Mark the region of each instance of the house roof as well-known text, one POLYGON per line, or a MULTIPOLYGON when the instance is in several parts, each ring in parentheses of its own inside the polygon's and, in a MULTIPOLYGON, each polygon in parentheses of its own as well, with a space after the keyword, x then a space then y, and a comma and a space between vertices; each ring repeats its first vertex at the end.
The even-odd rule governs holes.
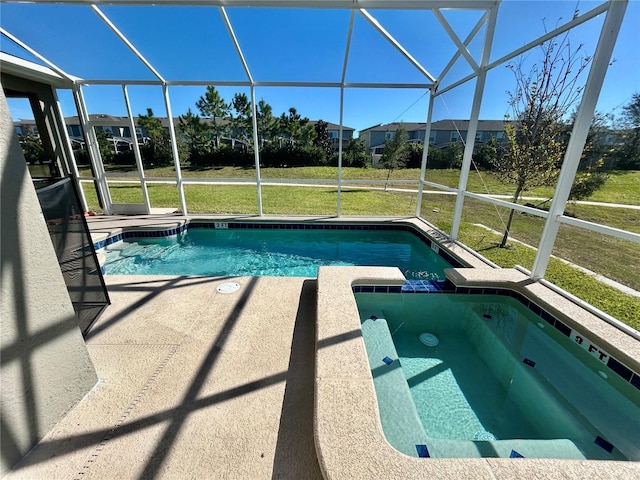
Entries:
MULTIPOLYGON (((129 121, 128 117, 122 116, 116 116, 105 114, 89 114, 90 121, 93 125, 102 126, 129 127, 129 121)), ((78 116, 64 117, 65 125, 81 125, 78 116)), ((37 123, 32 119, 21 119, 18 121, 14 121, 14 125, 34 125, 37 123)), ((340 125, 326 121, 328 130, 339 130, 340 125)), ((156 117, 164 127, 168 127, 168 122, 167 117, 156 117)), ((222 118, 218 118, 217 123, 222 125, 228 123, 228 119, 222 118)), ((343 131, 355 131, 354 128, 343 125, 343 131)), ((213 123, 213 119, 207 118, 200 118, 205 123, 213 123)), ((179 126, 179 117, 173 117, 174 125, 179 126)), ((138 116, 134 116, 134 123, 138 126, 138 116)), ((310 120, 310 124, 314 125, 320 120, 310 120)))
MULTIPOLYGON (((336 131, 340 129, 340 125, 330 122, 325 121, 326 124, 327 122, 327 130, 336 130, 336 131)), ((355 131, 355 129, 354 128, 343 125, 343 131, 355 131)), ((315 125, 319 120, 310 120, 310 123, 315 126, 315 125)))
MULTIPOLYGON (((386 124, 379 124, 360 131, 361 134, 368 131, 397 131, 401 124, 409 132, 419 130, 423 130, 427 127, 425 122, 395 122, 386 124)), ((468 131, 469 120, 446 119, 448 120, 441 120, 431 123, 431 131, 452 131, 457 129, 461 131, 468 131)), ((483 131, 503 131, 505 123, 512 123, 502 120, 478 120, 478 130, 483 131)))

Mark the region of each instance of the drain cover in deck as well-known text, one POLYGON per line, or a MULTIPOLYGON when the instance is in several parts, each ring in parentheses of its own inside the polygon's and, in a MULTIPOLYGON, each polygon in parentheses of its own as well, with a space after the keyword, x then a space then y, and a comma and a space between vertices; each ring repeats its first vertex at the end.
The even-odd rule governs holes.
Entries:
POLYGON ((240 288, 240 284, 236 282, 226 282, 221 284, 217 287, 217 291, 220 293, 226 293, 224 294, 237 292, 240 288))

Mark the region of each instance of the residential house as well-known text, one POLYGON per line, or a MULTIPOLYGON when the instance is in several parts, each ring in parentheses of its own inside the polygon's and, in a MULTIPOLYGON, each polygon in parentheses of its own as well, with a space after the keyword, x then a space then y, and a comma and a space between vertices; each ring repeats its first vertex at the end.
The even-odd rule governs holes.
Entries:
MULTIPOLYGON (((359 137, 364 143, 372 158, 372 164, 376 166, 383 153, 385 141, 394 138, 401 124, 408 133, 409 141, 423 143, 425 139, 426 123, 404 122, 405 123, 395 122, 393 123, 375 125, 359 132, 359 137)), ((440 120, 431 124, 429 144, 441 148, 448 146, 451 142, 466 142, 469 120, 440 120)), ((492 138, 496 138, 499 142, 506 141, 504 129, 505 121, 501 120, 479 120, 475 139, 476 143, 486 143, 492 138)))
MULTIPOLYGON (((333 151, 338 154, 339 151, 339 144, 340 146, 339 138, 340 126, 341 125, 329 122, 324 122, 327 123, 327 130, 329 138, 332 140, 333 147, 333 151)), ((356 129, 343 125, 342 130, 343 131, 342 146, 343 150, 345 150, 352 139, 356 129)), ((309 122, 314 126, 318 121, 313 120, 309 122)))
MULTIPOLYGON (((91 114, 89 120, 91 125, 98 131, 108 133, 113 144, 114 151, 130 150, 133 144, 128 117, 103 114, 91 114)), ((84 148, 84 139, 80 119, 76 116, 71 117, 65 117, 66 128, 74 148, 84 148)), ((22 119, 14 122, 14 129, 18 135, 39 135, 35 120, 22 119)), ((339 152, 339 134, 340 126, 327 121, 328 136, 332 139, 334 152, 339 152)), ((229 136, 221 138, 222 142, 227 144, 234 148, 246 142, 237 138, 232 131, 229 136)), ((343 126, 343 150, 347 147, 355 132, 354 128, 343 126)), ((134 123, 136 127, 136 137, 139 143, 144 143, 148 133, 142 128, 138 126, 138 117, 134 117, 134 123)), ((167 117, 157 117, 164 128, 169 129, 167 117)), ((229 123, 229 119, 218 119, 217 124, 224 125, 229 123)), ((173 122, 176 129, 180 126, 179 117, 174 117, 173 122)), ((212 119, 202 119, 207 123, 213 123, 212 119)), ((315 125, 318 121, 312 120, 310 124, 315 125)))

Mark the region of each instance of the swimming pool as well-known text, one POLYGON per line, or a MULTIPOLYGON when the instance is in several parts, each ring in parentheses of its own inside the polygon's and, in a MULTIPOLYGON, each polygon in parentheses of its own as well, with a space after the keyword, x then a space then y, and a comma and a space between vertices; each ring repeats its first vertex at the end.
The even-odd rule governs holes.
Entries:
POLYGON ((408 455, 447 458, 472 457, 519 457, 585 459, 640 460, 640 449, 637 440, 640 429, 640 390, 633 380, 638 375, 582 335, 535 306, 533 311, 505 290, 476 295, 453 293, 431 294, 363 293, 362 287, 353 287, 377 397, 380 417, 387 441, 398 450, 408 455), (437 338, 422 336, 426 332, 437 338))
MULTIPOLYGON (((192 224, 183 231, 171 231, 149 237, 121 237, 97 247, 106 255, 105 273, 113 275, 124 274, 150 274, 222 276, 291 276, 316 277, 318 266, 331 265, 350 266, 354 265, 398 266, 408 278, 444 280, 443 269, 459 263, 427 238, 422 238, 405 227, 398 226, 394 229, 377 225, 321 225, 325 228, 309 228, 303 224, 226 224, 211 229, 215 224, 192 224)), ((128 232, 132 236, 139 232, 128 232)))

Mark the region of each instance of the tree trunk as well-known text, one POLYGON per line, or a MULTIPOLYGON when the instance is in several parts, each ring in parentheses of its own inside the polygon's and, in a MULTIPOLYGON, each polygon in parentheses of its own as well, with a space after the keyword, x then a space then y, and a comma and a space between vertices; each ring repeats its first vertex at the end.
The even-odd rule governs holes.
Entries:
MULTIPOLYGON (((498 247, 500 248, 504 248, 507 246, 507 242, 515 212, 515 210, 511 209, 506 227, 501 241, 498 247)), ((514 194, 512 201, 513 203, 517 203, 519 199, 520 195, 522 191, 522 186, 518 185, 514 194)))
POLYGON ((384 191, 387 191, 388 184, 390 177, 391 174, 393 169, 390 168, 388 171, 388 173, 385 185, 384 191))

